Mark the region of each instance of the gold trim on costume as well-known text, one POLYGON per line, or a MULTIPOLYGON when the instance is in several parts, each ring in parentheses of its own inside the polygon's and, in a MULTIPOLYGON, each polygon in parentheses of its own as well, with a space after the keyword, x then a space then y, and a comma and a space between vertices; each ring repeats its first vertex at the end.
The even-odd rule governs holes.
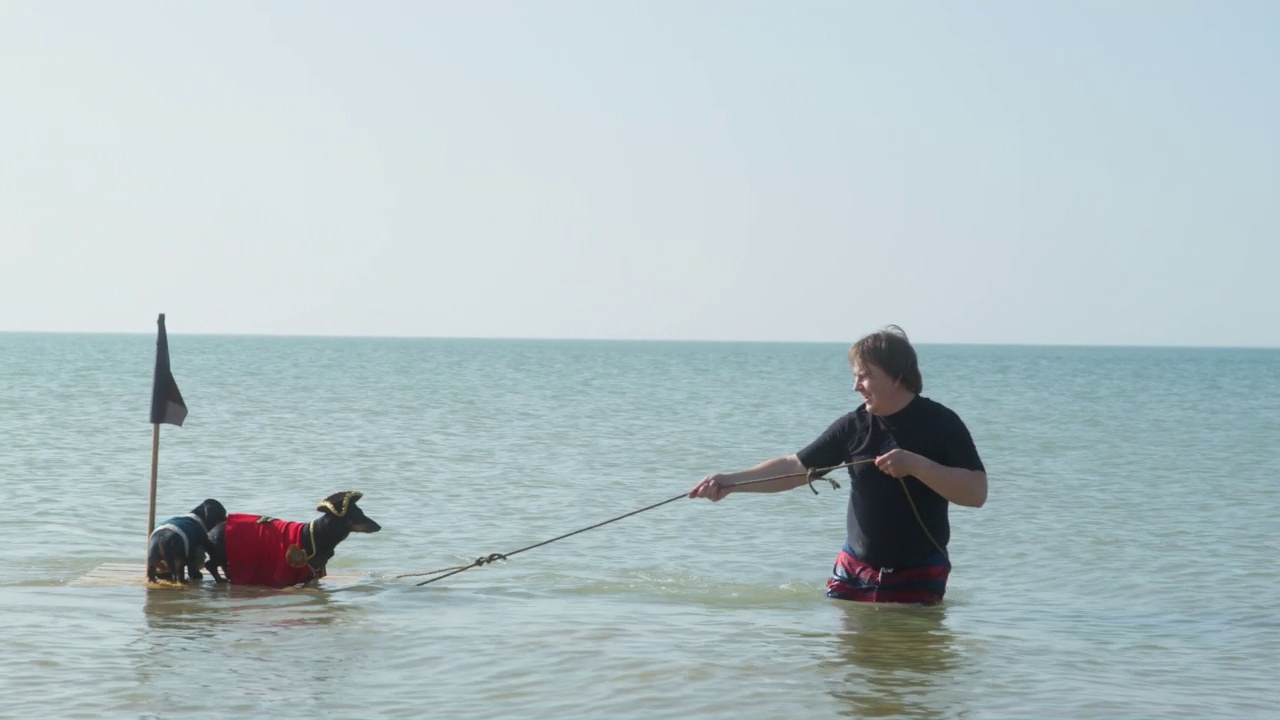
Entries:
POLYGON ((307 532, 309 533, 312 547, 310 554, 306 553, 305 549, 297 545, 291 545, 286 549, 285 558, 286 562, 290 567, 297 568, 305 566, 310 566, 310 562, 314 557, 318 551, 314 536, 314 520, 307 525, 307 532))
POLYGON ((327 498, 319 503, 316 507, 317 510, 322 511, 327 508, 337 517, 344 517, 351 502, 355 502, 364 495, 358 491, 351 491, 345 493, 342 499, 341 511, 333 505, 327 498))
POLYGON ((312 548, 311 554, 306 556, 307 563, 309 564, 311 559, 315 556, 318 551, 314 536, 314 520, 308 524, 308 531, 310 536, 312 548))

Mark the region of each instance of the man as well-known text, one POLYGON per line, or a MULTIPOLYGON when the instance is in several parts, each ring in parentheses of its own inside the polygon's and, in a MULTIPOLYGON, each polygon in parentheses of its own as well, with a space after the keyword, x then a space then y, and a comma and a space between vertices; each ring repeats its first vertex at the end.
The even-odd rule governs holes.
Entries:
POLYGON ((828 597, 857 601, 932 604, 942 601, 951 565, 946 550, 950 536, 948 503, 981 508, 988 493, 987 476, 968 429, 956 414, 939 403, 920 395, 923 386, 915 352, 902 328, 893 325, 864 337, 851 346, 848 356, 855 379, 854 390, 865 399, 862 406, 835 421, 820 437, 794 455, 775 458, 743 471, 708 475, 690 491, 689 498, 703 497, 717 502, 733 492, 779 492, 796 488, 823 474, 820 469, 847 464, 852 486, 847 513, 847 538, 828 581, 828 597))

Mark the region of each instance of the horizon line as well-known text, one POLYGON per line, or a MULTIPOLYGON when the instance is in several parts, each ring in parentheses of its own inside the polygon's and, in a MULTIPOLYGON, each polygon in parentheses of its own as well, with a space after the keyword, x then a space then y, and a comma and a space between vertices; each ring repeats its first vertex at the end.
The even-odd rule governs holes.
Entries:
MULTIPOLYGON (((854 340, 720 339, 690 338, 637 338, 615 337, 443 335, 393 335, 233 332, 174 332, 167 328, 169 337, 275 338, 377 340, 435 340, 587 342, 641 343, 772 344, 852 344, 854 340)), ((1151 344, 1040 342, 978 341, 913 341, 914 346, 1085 348, 1268 350, 1280 349, 1280 345, 1192 344, 1151 344)), ((0 335, 90 335, 113 336, 153 336, 155 332, 68 330, 0 330, 0 335)))

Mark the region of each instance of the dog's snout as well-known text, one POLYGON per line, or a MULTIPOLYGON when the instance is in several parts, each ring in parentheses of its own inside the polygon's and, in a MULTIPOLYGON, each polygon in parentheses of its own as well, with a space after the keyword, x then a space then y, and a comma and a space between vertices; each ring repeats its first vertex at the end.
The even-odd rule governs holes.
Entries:
POLYGON ((381 525, 369 518, 365 517, 360 521, 353 524, 351 528, 353 532, 370 533, 374 533, 379 531, 382 529, 381 525))

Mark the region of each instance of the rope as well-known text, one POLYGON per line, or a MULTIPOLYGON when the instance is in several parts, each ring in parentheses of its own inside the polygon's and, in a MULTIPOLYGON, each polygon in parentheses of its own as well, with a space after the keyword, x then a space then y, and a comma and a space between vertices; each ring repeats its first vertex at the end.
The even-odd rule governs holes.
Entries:
POLYGON ((925 535, 930 542, 943 556, 949 563, 949 555, 945 549, 940 545, 931 533, 923 520, 909 491, 904 478, 900 477, 898 479, 901 485, 905 495, 919 525, 925 535))
MULTIPOLYGON (((400 574, 393 576, 394 579, 438 575, 415 584, 421 586, 452 576, 472 568, 508 559, 514 555, 564 539, 688 497, 686 492, 670 498, 613 518, 507 553, 494 553, 478 558, 470 564, 453 566, 425 572, 400 574)), ((804 472, 778 475, 737 483, 730 487, 740 487, 790 478, 805 477, 808 485, 815 495, 819 492, 813 485, 814 480, 824 479, 831 483, 833 489, 839 489, 841 485, 833 479, 822 477, 831 471, 869 462, 874 462, 874 458, 861 458, 845 463, 828 467, 811 469, 804 472)))

